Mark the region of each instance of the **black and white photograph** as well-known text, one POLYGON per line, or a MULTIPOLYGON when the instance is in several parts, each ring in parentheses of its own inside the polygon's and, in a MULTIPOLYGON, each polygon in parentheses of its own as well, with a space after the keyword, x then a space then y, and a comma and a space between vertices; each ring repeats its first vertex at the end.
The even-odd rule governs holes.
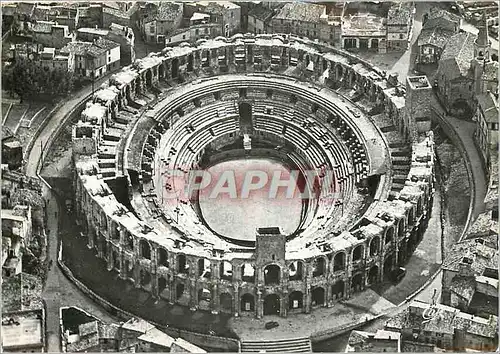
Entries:
POLYGON ((2 306, 1 347, 2 352, 178 352, 201 353, 496 352, 499 348, 498 153, 499 5, 498 1, 78 1, 2 1, 1 88, 2 138, 1 152, 2 306))

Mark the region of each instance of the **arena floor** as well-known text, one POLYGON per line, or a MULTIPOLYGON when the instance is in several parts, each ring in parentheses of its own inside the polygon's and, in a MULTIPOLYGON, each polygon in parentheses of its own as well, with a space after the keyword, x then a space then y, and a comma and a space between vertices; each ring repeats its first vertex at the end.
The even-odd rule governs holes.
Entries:
MULTIPOLYGON (((255 240, 256 227, 281 227, 286 236, 292 233, 299 227, 302 205, 298 190, 289 199, 286 188, 278 188, 274 199, 274 193, 270 193, 271 183, 271 178, 275 172, 279 171, 283 180, 290 176, 289 170, 279 162, 266 159, 257 159, 253 158, 223 162, 211 167, 207 171, 211 176, 211 184, 200 192, 199 201, 201 212, 206 222, 211 229, 223 236, 241 240, 255 240), (256 190, 249 190, 248 199, 244 197, 243 188, 245 177, 249 171, 262 171, 268 175, 268 182, 263 187, 256 190), (236 198, 232 197, 227 193, 212 193, 216 188, 218 182, 223 173, 234 172, 236 198)), ((258 183, 258 177, 254 177, 252 183, 258 183)))

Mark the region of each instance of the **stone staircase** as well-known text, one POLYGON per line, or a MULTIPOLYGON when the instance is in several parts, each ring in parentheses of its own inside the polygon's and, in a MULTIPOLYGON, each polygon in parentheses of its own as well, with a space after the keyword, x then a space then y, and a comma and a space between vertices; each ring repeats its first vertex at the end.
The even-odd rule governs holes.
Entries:
POLYGON ((246 353, 255 352, 253 353, 266 352, 281 352, 285 353, 312 352, 312 348, 310 339, 303 337, 304 338, 299 338, 276 340, 261 340, 251 341, 249 340, 241 341, 241 352, 246 353))

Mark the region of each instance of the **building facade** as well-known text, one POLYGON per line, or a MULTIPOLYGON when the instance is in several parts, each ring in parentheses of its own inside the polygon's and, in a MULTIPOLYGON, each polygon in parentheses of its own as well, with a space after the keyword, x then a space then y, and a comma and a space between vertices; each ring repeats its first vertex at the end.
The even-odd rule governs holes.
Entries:
POLYGON ((498 100, 492 92, 486 92, 488 93, 477 95, 478 102, 477 109, 475 114, 476 128, 474 136, 477 146, 482 155, 483 160, 486 166, 490 166, 490 161, 491 153, 495 153, 498 149, 498 130, 499 126, 498 119, 498 100))
POLYGON ((413 2, 400 2, 393 5, 389 8, 387 19, 387 52, 395 52, 406 51, 410 47, 415 9, 413 2))
POLYGON ((179 28, 182 22, 183 16, 183 3, 169 2, 161 2, 159 3, 147 3, 140 11, 139 27, 145 41, 149 43, 165 43, 165 36, 179 28))

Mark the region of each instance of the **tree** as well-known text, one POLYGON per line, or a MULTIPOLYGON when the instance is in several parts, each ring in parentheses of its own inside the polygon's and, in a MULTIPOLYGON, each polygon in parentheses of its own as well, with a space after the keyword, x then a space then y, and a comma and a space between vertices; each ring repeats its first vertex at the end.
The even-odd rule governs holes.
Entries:
POLYGON ((27 98, 36 99, 53 99, 58 97, 65 96, 70 93, 74 86, 74 79, 73 74, 59 69, 55 69, 51 70, 46 67, 42 67, 40 62, 33 61, 25 59, 19 58, 13 63, 6 66, 2 75, 2 82, 4 89, 8 92, 19 96, 21 100, 27 98))

